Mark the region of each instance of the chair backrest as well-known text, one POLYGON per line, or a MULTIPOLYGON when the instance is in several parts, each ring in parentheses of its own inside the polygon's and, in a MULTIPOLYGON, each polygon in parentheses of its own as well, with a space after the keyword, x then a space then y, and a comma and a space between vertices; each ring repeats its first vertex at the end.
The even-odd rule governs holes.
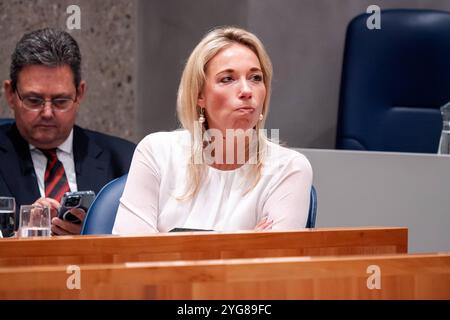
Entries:
POLYGON ((106 184, 100 191, 88 211, 82 227, 81 234, 111 234, 119 205, 119 201, 124 189, 127 178, 127 174, 106 184))
POLYGON ((310 205, 308 214, 308 218, 306 226, 306 228, 315 228, 317 209, 317 193, 314 187, 315 186, 311 186, 310 199, 310 205))
POLYGON ((11 124, 15 122, 15 119, 11 118, 0 118, 0 125, 9 124, 11 124))
MULTIPOLYGON (((92 205, 89 209, 83 224, 81 234, 85 235, 90 234, 111 234, 119 205, 119 201, 124 189, 126 183, 127 175, 125 175, 110 182, 101 189, 92 205)), ((306 228, 314 228, 316 219, 317 205, 317 195, 314 186, 312 186, 310 196, 310 206, 306 228)))
POLYGON ((341 84, 336 148, 341 149, 437 153, 442 123, 442 119, 439 108, 450 100, 450 12, 427 10, 405 9, 395 9, 381 11, 381 29, 368 29, 366 24, 369 14, 362 14, 352 20, 347 29, 341 84))

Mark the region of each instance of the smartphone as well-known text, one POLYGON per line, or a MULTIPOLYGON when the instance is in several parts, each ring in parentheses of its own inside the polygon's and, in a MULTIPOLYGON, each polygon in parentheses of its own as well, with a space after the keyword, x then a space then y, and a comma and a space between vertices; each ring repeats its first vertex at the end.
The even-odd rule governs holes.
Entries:
POLYGON ((66 192, 61 200, 61 205, 58 214, 59 218, 76 224, 80 224, 81 222, 77 217, 70 213, 70 209, 74 208, 78 208, 83 209, 86 213, 93 202, 95 198, 95 191, 88 191, 66 192))

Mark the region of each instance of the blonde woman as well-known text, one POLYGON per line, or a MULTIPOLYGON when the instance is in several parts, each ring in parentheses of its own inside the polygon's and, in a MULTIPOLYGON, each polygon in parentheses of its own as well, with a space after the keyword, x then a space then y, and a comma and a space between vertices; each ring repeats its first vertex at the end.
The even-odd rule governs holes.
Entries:
POLYGON ((167 232, 175 228, 201 229, 223 231, 280 229, 284 230, 304 228, 307 221, 312 174, 310 163, 302 154, 280 146, 268 140, 263 129, 269 109, 272 69, 270 60, 262 44, 256 36, 244 30, 232 27, 223 27, 211 31, 201 41, 192 52, 184 69, 178 92, 177 107, 178 116, 183 129, 172 132, 162 132, 150 134, 139 143, 135 152, 113 230, 114 234, 138 234, 167 232))

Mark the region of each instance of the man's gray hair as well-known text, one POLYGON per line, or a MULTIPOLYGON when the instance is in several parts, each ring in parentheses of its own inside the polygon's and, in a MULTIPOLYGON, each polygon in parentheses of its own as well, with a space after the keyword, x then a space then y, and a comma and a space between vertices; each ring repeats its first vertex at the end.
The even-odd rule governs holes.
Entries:
POLYGON ((25 34, 16 45, 16 47, 11 57, 10 76, 13 91, 17 90, 18 75, 23 68, 30 65, 42 65, 52 67, 57 67, 67 65, 71 68, 73 74, 75 87, 78 89, 81 79, 81 54, 77 42, 69 33, 49 28, 45 28, 25 34))

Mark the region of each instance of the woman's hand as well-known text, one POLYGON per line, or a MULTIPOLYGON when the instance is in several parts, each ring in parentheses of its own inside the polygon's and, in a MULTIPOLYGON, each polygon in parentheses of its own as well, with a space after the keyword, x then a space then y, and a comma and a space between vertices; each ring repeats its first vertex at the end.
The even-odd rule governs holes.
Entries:
POLYGON ((257 231, 261 231, 268 230, 272 229, 273 221, 274 220, 269 220, 268 217, 264 217, 255 227, 254 230, 257 231))

